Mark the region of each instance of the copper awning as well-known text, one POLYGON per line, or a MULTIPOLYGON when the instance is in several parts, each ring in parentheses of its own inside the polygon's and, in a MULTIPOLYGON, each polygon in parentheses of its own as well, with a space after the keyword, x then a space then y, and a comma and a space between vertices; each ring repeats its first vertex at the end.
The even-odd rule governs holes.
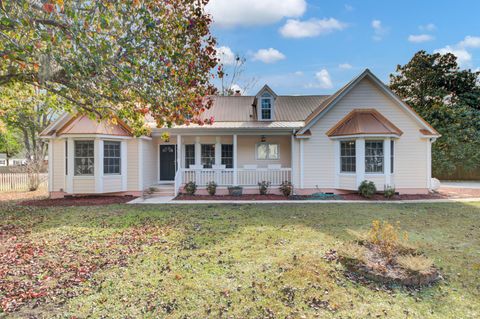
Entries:
POLYGON ((403 134, 403 132, 375 109, 354 109, 331 129, 326 134, 330 137, 358 135, 395 135, 399 136, 403 134))

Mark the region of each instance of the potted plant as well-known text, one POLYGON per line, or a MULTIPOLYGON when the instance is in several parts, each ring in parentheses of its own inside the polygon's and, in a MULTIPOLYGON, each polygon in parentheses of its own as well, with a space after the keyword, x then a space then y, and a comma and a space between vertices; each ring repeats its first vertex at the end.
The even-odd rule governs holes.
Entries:
POLYGON ((242 196, 243 192, 243 187, 239 186, 229 186, 228 189, 229 195, 234 196, 242 196))

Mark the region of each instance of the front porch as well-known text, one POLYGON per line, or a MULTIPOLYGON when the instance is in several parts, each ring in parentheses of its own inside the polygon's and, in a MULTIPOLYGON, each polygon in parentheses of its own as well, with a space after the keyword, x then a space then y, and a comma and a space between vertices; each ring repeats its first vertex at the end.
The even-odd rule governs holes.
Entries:
POLYGON ((235 134, 229 135, 205 135, 197 136, 178 134, 169 136, 169 138, 154 137, 154 142, 157 146, 158 152, 158 184, 171 184, 176 196, 186 183, 195 182, 199 188, 200 193, 210 182, 215 182, 219 188, 220 193, 230 186, 241 186, 247 189, 257 189, 259 181, 268 181, 272 187, 277 187, 285 181, 292 182, 292 134, 284 133, 264 135, 260 134, 239 135, 235 134))

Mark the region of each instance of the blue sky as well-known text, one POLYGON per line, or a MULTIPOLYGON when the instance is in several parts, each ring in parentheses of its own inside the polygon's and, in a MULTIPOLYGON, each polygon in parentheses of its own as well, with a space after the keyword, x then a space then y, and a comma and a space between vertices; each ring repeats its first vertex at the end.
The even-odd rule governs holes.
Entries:
POLYGON ((267 83, 279 94, 330 94, 368 67, 384 81, 388 83, 388 75, 395 71, 396 65, 407 63, 416 51, 423 49, 429 52, 451 52, 457 55, 463 68, 479 69, 480 65, 480 21, 477 16, 480 11, 480 1, 421 1, 417 0, 383 1, 256 0, 211 0, 207 10, 214 16, 213 34, 218 38, 218 44, 227 68, 232 54, 239 53, 247 58, 246 69, 243 79, 257 78, 257 85, 246 93, 254 94, 258 88, 267 83))

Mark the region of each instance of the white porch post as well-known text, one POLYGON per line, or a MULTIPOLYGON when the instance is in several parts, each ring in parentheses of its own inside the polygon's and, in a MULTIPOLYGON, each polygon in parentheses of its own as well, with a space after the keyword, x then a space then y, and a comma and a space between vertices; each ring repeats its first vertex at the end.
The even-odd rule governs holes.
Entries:
POLYGON ((198 136, 196 136, 195 141, 195 165, 201 165, 201 150, 200 137, 198 136))
POLYGON ((361 138, 358 138, 355 143, 356 147, 356 186, 358 187, 365 178, 365 139, 361 138))
POLYGON ((431 154, 432 142, 436 141, 435 140, 429 139, 427 141, 427 188, 430 190, 432 187, 432 163, 432 158, 431 154))
POLYGON ((181 135, 177 135, 177 170, 181 170, 182 166, 183 151, 182 148, 182 137, 181 135))
POLYGON ((144 189, 144 169, 143 148, 143 141, 141 138, 137 138, 138 158, 138 191, 143 191, 144 189))
POLYGON ((95 138, 94 143, 94 166, 95 188, 95 192, 98 193, 102 193, 103 191, 103 157, 104 153, 103 144, 103 140, 99 139, 100 138, 95 138))
POLYGON ((128 165, 127 158, 128 160, 127 151, 127 143, 124 139, 121 142, 121 169, 122 187, 122 191, 127 191, 127 176, 128 172, 127 167, 128 169, 128 165))
POLYGON ((67 143, 68 151, 67 149, 68 155, 67 164, 68 174, 66 180, 66 192, 70 194, 73 193, 73 187, 74 167, 74 156, 75 158, 74 149, 74 141, 71 137, 67 139, 67 143))
POLYGON ((294 133, 292 133, 291 140, 291 182, 295 190, 296 186, 295 180, 296 176, 296 166, 295 140, 294 133))
POLYGON ((304 187, 304 139, 300 139, 300 188, 303 189, 304 187))
POLYGON ((234 169, 233 176, 233 182, 234 186, 237 186, 238 184, 238 170, 237 165, 238 167, 237 158, 237 136, 235 133, 233 136, 233 171, 234 169))
POLYGON ((391 139, 388 138, 384 140, 384 164, 385 184, 387 186, 392 186, 391 183, 391 163, 390 159, 391 147, 391 139))
POLYGON ((216 138, 215 149, 215 165, 221 165, 221 139, 218 135, 216 138))

